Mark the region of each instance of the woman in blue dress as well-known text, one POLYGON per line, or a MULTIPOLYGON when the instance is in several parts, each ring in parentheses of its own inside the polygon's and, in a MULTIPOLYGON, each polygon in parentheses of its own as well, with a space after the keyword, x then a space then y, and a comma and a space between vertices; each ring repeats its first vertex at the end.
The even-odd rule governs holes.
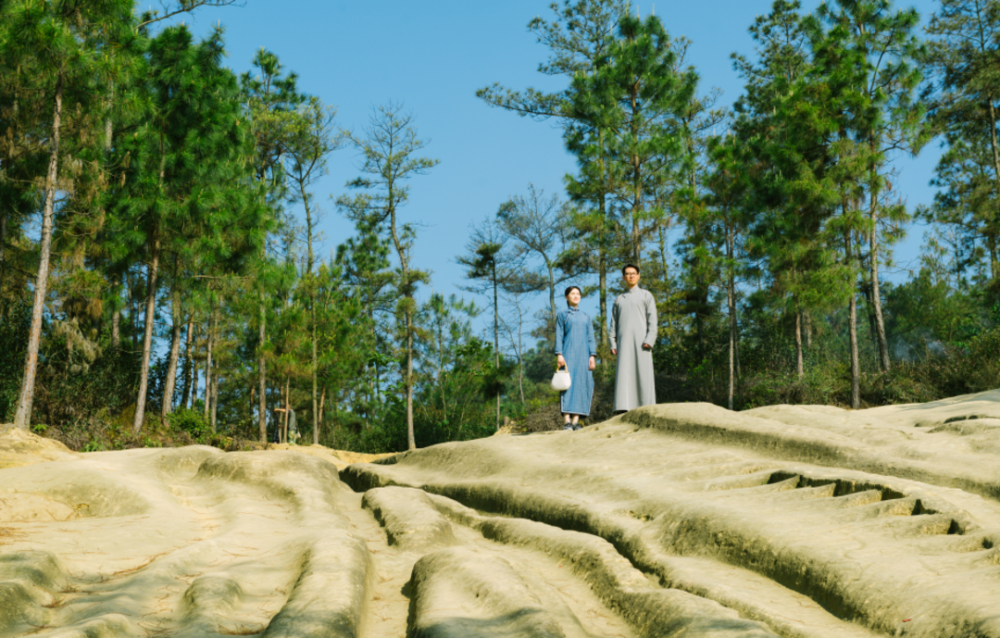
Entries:
POLYGON ((589 415, 592 401, 594 385, 592 372, 596 365, 596 341, 591 317, 578 308, 582 293, 578 287, 572 286, 564 291, 568 307, 558 313, 556 320, 556 334, 555 351, 559 368, 566 367, 571 379, 571 387, 561 393, 561 410, 564 420, 564 430, 580 430, 579 419, 589 415))

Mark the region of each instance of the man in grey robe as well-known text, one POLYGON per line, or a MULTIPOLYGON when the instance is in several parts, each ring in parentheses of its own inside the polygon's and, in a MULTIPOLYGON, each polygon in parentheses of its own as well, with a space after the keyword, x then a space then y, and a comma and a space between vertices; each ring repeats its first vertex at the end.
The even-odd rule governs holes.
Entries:
POLYGON ((626 291, 615 300, 611 315, 610 339, 611 353, 617 357, 616 383, 614 411, 619 412, 656 403, 652 349, 657 337, 658 325, 656 305, 653 295, 638 286, 640 277, 639 267, 628 263, 622 270, 626 291))

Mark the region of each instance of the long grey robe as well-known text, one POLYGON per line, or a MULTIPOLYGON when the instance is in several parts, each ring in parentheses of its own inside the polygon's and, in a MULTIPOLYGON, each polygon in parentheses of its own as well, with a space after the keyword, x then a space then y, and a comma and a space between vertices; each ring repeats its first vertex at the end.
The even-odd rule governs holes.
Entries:
POLYGON ((629 291, 618 296, 612 309, 610 334, 611 348, 617 350, 617 368, 616 372, 615 411, 626 411, 639 407, 656 403, 652 351, 641 348, 643 343, 654 346, 656 342, 658 325, 655 299, 651 293, 636 286, 629 291))

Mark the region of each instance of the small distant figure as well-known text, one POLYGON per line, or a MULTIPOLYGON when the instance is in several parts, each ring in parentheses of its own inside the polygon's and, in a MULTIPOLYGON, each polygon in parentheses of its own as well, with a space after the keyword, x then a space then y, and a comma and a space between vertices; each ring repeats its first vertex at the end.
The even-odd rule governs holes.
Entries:
POLYGON ((289 416, 286 435, 287 437, 287 442, 291 444, 297 444, 301 437, 297 429, 297 422, 295 410, 293 408, 289 408, 289 416))
POLYGON ((657 337, 658 324, 656 303, 652 293, 639 287, 640 269, 632 264, 626 264, 622 270, 623 278, 627 291, 616 298, 611 315, 610 339, 611 353, 617 357, 614 412, 621 412, 656 403, 652 349, 657 337))
POLYGON ((594 384, 592 371, 596 368, 596 341, 591 317, 578 308, 582 296, 579 287, 571 286, 564 292, 568 307, 558 313, 556 320, 556 329, 555 352, 557 356, 557 363, 560 368, 565 367, 570 374, 571 384, 569 389, 561 393, 561 410, 564 421, 564 430, 580 430, 579 418, 589 416, 593 396, 594 384))
POLYGON ((301 437, 297 429, 297 423, 296 414, 294 408, 276 408, 272 410, 282 416, 276 416, 276 422, 274 432, 274 443, 279 444, 283 442, 291 444, 297 443, 301 437), (286 422, 282 423, 283 419, 286 422))

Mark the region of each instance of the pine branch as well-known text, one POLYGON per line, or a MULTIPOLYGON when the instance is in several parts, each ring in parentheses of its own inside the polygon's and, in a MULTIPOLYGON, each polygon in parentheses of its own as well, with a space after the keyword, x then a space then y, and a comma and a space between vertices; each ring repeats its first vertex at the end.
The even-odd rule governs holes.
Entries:
POLYGON ((205 6, 212 7, 217 7, 232 6, 237 4, 237 0, 181 0, 181 4, 180 8, 168 11, 162 15, 158 15, 154 13, 147 14, 149 17, 138 24, 136 28, 140 29, 154 23, 159 22, 184 13, 193 13, 194 10, 205 6))

